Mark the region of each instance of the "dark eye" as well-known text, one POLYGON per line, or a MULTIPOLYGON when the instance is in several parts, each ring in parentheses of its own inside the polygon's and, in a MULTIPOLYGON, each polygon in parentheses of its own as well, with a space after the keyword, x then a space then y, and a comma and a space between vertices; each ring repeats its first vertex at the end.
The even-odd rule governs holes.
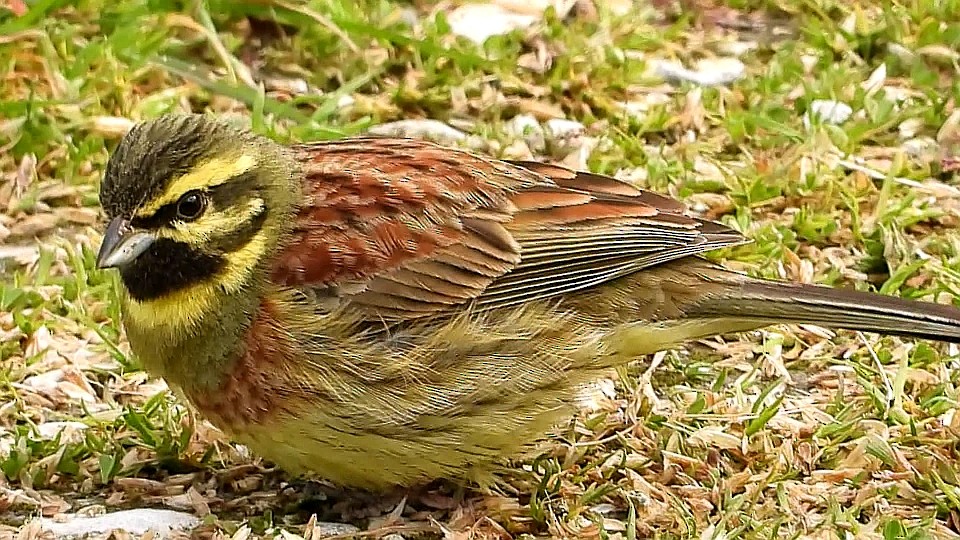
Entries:
POLYGON ((197 219, 202 213, 205 207, 206 201, 201 193, 194 191, 187 193, 181 197, 177 203, 177 217, 182 220, 189 221, 197 219))

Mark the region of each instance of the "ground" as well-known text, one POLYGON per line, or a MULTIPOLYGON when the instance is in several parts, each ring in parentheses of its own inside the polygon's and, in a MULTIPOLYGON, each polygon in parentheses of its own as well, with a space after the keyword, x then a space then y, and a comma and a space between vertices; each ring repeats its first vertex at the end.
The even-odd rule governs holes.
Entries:
POLYGON ((36 518, 150 507, 173 509, 202 518, 195 538, 319 538, 334 530, 320 522, 352 523, 366 536, 477 538, 959 538, 960 524, 958 347, 806 326, 783 327, 707 340, 641 360, 601 381, 583 400, 582 413, 544 439, 538 457, 504 464, 503 485, 490 494, 434 485, 405 499, 370 498, 287 477, 192 416, 162 384, 139 370, 119 328, 115 276, 92 265, 103 221, 97 201, 98 182, 110 151, 131 123, 171 111, 206 111, 230 116, 284 142, 328 138, 370 131, 429 137, 495 155, 549 160, 617 176, 677 196, 698 212, 743 231, 755 243, 715 253, 715 259, 754 275, 867 289, 929 301, 952 302, 960 289, 960 189, 956 188, 960 139, 960 2, 953 0, 898 2, 811 0, 565 1, 460 3, 388 0, 340 0, 231 2, 7 0, 0 8, 0 438, 0 539, 45 537, 36 518))

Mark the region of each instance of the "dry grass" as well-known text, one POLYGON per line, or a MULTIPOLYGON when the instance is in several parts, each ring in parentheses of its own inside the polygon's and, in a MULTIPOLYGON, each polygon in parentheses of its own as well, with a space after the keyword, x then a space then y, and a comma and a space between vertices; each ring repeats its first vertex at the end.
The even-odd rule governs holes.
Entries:
POLYGON ((500 494, 452 493, 450 486, 435 486, 400 497, 373 498, 292 480, 225 440, 200 419, 193 418, 129 356, 119 327, 114 276, 92 268, 100 217, 96 186, 109 151, 133 121, 184 109, 231 115, 280 140, 328 138, 369 129, 400 129, 511 157, 536 157, 621 176, 683 198, 696 211, 733 225, 757 242, 716 254, 732 266, 763 276, 864 288, 947 303, 960 292, 960 190, 955 184, 960 125, 960 4, 956 0, 891 3, 774 0, 766 2, 685 2, 679 17, 671 3, 577 2, 568 14, 533 14, 531 26, 478 45, 449 31, 458 28, 457 3, 319 0, 304 4, 275 0, 252 2, 9 2, 0 11, 0 273, 0 537, 33 538, 40 533, 30 518, 148 506, 179 509, 205 517, 194 537, 321 537, 318 520, 358 524, 366 536, 657 538, 959 538, 960 527, 958 348, 951 346, 814 328, 782 328, 706 341, 644 359, 599 383, 576 419, 545 440, 539 458, 506 465, 500 494), (731 67, 730 56, 743 61, 743 75, 716 87, 669 80, 660 61, 731 67), (804 120, 818 99, 844 101, 853 113, 841 124, 804 120), (441 132, 422 123, 382 127, 403 119, 435 119, 463 130, 441 132), (572 131, 552 119, 569 118, 587 127, 572 131))

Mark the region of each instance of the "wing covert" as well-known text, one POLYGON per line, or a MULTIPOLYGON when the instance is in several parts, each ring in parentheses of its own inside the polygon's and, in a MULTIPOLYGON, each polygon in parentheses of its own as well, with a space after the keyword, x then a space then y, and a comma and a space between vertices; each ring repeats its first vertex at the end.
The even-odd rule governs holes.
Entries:
POLYGON ((445 313, 471 301, 479 308, 496 308, 560 295, 592 287, 657 264, 745 241, 735 230, 685 214, 683 203, 612 178, 536 162, 502 161, 413 139, 353 138, 296 147, 305 175, 305 201, 296 219, 291 242, 274 263, 273 281, 286 285, 311 288, 337 305, 347 304, 368 313, 372 319, 415 318, 445 313))

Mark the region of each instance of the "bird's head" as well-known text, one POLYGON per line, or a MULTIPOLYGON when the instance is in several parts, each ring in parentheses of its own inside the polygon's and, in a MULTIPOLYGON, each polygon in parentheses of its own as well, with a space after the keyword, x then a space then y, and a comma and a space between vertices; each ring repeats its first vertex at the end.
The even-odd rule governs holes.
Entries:
POLYGON ((107 163, 100 190, 101 203, 109 221, 97 259, 99 268, 117 268, 130 299, 137 305, 154 304, 154 313, 145 316, 164 318, 162 305, 165 301, 171 309, 190 312, 190 303, 217 301, 210 294, 228 294, 248 286, 259 264, 274 249, 293 210, 298 192, 296 163, 279 144, 204 115, 176 115, 140 123, 125 135, 107 163))

